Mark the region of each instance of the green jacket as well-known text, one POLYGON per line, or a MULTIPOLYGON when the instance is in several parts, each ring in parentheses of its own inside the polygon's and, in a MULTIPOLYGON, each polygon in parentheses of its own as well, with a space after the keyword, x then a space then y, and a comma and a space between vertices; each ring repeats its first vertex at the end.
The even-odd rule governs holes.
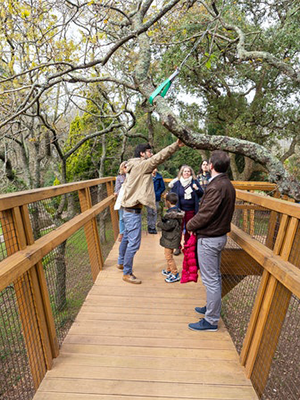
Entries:
POLYGON ((160 246, 171 249, 176 249, 179 247, 182 233, 181 228, 182 224, 182 220, 184 217, 185 213, 175 206, 168 210, 167 212, 160 222, 158 222, 157 226, 162 229, 162 235, 160 241, 160 246))

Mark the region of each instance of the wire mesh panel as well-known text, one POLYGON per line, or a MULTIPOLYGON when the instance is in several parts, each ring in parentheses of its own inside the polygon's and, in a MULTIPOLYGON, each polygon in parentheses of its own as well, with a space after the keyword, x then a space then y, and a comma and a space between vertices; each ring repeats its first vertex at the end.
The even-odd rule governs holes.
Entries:
POLYGON ((106 209, 98 215, 97 220, 97 227, 99 234, 101 244, 101 248, 103 259, 104 260, 105 260, 109 253, 115 241, 114 239, 114 235, 112 223, 110 214, 109 209, 106 209))
MULTIPOLYGON (((271 368, 265 389, 259 387, 260 380, 260 376, 264 374, 264 360, 268 355, 269 349, 268 343, 260 348, 264 349, 258 356, 257 362, 260 368, 255 368, 255 373, 260 375, 254 380, 259 383, 255 387, 260 393, 263 389, 262 400, 281 400, 283 399, 296 400, 300 399, 300 343, 299 339, 300 335, 300 299, 292 295, 289 305, 285 320, 281 330, 280 336, 276 351, 273 358, 271 368)), ((275 307, 270 312, 269 318, 272 318, 272 313, 275 307)), ((276 310, 280 310, 280 303, 276 310)), ((267 341, 268 337, 264 340, 267 341)))
MULTIPOLYGON (((35 391, 33 378, 31 373, 29 361, 24 338, 24 331, 32 321, 33 316, 29 315, 27 321, 23 321, 23 329, 19 314, 20 308, 25 305, 19 302, 19 307, 17 297, 19 293, 15 291, 14 285, 10 285, 0 293, 0 398, 4 400, 21 399, 31 399, 35 391)), ((28 337, 28 343, 33 343, 33 338, 28 337)))
POLYGON ((221 267, 222 277, 223 294, 226 293, 222 300, 222 317, 227 328, 239 353, 241 352, 242 346, 249 322, 252 310, 261 278, 262 268, 250 257, 232 240, 229 237, 227 243, 222 255, 222 263, 221 267))
POLYGON ((45 257, 42 261, 45 273, 56 330, 59 342, 61 344, 67 333, 93 283, 86 240, 83 227, 45 257))
POLYGON ((11 211, 9 210, 7 211, 0 212, 0 221, 1 219, 0 226, 0 261, 6 258, 8 254, 12 254, 13 253, 15 248, 16 238, 15 228, 11 215, 11 211))
POLYGON ((2 223, 0 221, 0 261, 2 261, 7 255, 6 246, 3 233, 2 223))
POLYGON ((43 236, 80 213, 80 209, 79 205, 78 196, 76 192, 67 195, 63 195, 29 204, 28 206, 30 221, 34 237, 34 241, 43 236))

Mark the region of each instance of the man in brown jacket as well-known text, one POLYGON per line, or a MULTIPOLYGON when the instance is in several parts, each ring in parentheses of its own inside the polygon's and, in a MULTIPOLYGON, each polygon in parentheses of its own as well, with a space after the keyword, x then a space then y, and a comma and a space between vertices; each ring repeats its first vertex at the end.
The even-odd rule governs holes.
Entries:
POLYGON ((203 331, 217 331, 220 317, 221 307, 221 295, 222 283, 220 269, 221 253, 227 242, 227 234, 230 230, 230 227, 235 205, 235 190, 226 173, 230 163, 229 155, 223 151, 216 150, 212 154, 209 163, 211 171, 211 177, 199 206, 199 211, 187 224, 188 231, 196 232, 197 238, 197 252, 202 282, 206 288, 207 301, 205 307, 196 307, 195 311, 199 314, 206 316, 198 322, 189 324, 190 330, 203 331))
POLYGON ((185 145, 178 139, 177 141, 163 149, 159 153, 152 155, 151 147, 147 144, 141 144, 136 147, 135 152, 135 158, 131 159, 127 162, 127 175, 124 184, 124 194, 122 200, 122 206, 124 209, 124 215, 125 231, 119 249, 118 268, 123 270, 123 280, 129 283, 140 284, 141 280, 135 277, 132 272, 133 261, 134 257, 140 246, 141 240, 141 212, 143 205, 150 207, 155 209, 156 206, 154 188, 152 177, 152 172, 157 166, 161 164, 180 148, 185 145))

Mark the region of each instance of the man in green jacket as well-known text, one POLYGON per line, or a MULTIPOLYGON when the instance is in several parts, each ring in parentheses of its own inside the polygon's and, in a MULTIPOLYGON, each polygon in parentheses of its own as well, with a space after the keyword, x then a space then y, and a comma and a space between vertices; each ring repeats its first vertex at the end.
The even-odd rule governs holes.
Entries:
POLYGON ((119 249, 118 268, 123 270, 123 280, 129 283, 140 284, 141 280, 135 277, 132 272, 133 261, 134 257, 140 246, 141 240, 141 215, 142 207, 146 206, 156 209, 154 187, 152 177, 152 173, 155 168, 162 163, 184 145, 179 139, 177 141, 165 148, 153 156, 150 144, 141 144, 136 147, 135 152, 135 158, 131 159, 127 162, 127 175, 124 188, 124 193, 122 201, 122 206, 124 209, 124 214, 125 232, 119 249))

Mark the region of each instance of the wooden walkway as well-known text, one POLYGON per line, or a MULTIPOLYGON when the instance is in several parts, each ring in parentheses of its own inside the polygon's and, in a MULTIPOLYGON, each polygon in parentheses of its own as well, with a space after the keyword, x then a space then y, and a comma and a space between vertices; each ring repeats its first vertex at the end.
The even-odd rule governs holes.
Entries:
MULTIPOLYGON (((189 330, 187 324, 199 320, 193 307, 204 305, 205 291, 201 283, 174 284, 166 284, 160 270, 164 267, 164 258, 162 249, 159 245, 159 235, 145 235, 142 240, 142 245, 135 259, 134 273, 144 282, 140 285, 132 285, 122 281, 122 272, 115 268, 118 251, 118 243, 115 244, 105 263, 105 268, 100 273, 63 344, 59 356, 54 362, 53 368, 48 372, 33 400, 143 400, 166 399, 170 400, 191 399, 258 399, 238 360, 238 355, 228 333, 221 322, 218 331, 202 333, 189 330)), ((182 255, 176 258, 178 265, 182 263, 182 255)))

